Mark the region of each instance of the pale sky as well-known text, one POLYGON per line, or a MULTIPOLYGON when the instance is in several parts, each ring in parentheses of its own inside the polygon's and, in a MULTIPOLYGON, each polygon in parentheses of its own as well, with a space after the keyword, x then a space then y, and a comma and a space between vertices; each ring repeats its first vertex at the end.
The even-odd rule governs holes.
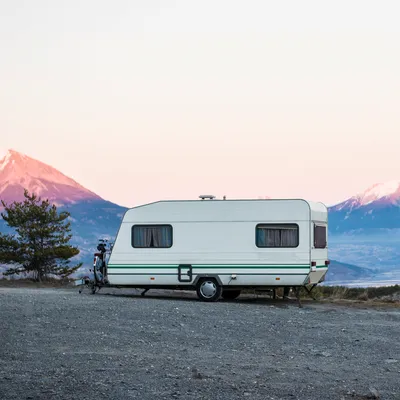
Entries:
POLYGON ((334 204, 373 184, 400 178, 400 1, 337 0, 333 1, 201 0, 67 0, 0 0, 0 154, 11 148, 50 164, 108 200, 127 206, 163 199, 190 199, 204 193, 230 198, 299 197, 334 204))

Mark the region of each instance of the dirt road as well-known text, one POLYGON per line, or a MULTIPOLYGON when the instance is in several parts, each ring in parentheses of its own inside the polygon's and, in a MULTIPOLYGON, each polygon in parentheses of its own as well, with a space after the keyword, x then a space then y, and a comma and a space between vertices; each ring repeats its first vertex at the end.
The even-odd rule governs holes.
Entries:
POLYGON ((175 293, 160 297, 152 296, 152 292, 142 299, 135 291, 105 291, 94 296, 67 289, 24 289, 0 288, 0 399, 188 399, 365 399, 369 398, 400 399, 400 309, 363 309, 308 303, 299 309, 295 303, 247 298, 231 302, 202 303, 193 296, 183 296, 175 293))

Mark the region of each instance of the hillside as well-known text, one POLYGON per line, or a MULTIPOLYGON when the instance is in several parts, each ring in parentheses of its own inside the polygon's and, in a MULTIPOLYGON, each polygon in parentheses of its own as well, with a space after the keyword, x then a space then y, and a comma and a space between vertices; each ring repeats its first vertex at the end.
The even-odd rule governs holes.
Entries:
MULTIPOLYGON (((10 149, 0 163, 0 199, 8 203, 15 201, 22 201, 25 188, 43 198, 48 199, 57 205, 60 210, 68 210, 71 214, 71 223, 73 235, 72 243, 78 246, 82 252, 76 258, 89 266, 99 237, 114 237, 117 231, 126 208, 105 200, 54 168, 46 164, 10 149)), ((11 231, 0 217, 0 231, 5 232, 11 231)))
POLYGON ((355 265, 340 262, 332 259, 326 278, 325 283, 329 284, 333 282, 355 281, 372 279, 375 275, 375 271, 367 268, 363 268, 355 265))
POLYGON ((373 229, 387 230, 400 228, 400 181, 393 181, 384 183, 376 184, 368 188, 363 192, 355 195, 348 199, 336 205, 329 208, 329 231, 333 234, 338 234, 346 232, 365 233, 373 229))

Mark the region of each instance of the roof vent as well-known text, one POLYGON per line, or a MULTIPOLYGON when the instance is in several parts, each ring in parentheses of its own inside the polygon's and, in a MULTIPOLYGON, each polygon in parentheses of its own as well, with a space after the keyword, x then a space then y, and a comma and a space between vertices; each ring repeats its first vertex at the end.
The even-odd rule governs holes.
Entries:
POLYGON ((202 200, 208 199, 211 200, 215 199, 215 196, 211 195, 201 195, 198 197, 202 200))

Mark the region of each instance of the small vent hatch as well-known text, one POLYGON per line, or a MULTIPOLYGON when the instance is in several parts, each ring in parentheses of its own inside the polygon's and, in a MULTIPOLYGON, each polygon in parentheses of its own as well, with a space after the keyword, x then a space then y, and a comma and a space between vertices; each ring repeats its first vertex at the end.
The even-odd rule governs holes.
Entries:
POLYGON ((198 197, 202 200, 208 199, 211 200, 215 199, 215 196, 213 195, 201 195, 198 197))

